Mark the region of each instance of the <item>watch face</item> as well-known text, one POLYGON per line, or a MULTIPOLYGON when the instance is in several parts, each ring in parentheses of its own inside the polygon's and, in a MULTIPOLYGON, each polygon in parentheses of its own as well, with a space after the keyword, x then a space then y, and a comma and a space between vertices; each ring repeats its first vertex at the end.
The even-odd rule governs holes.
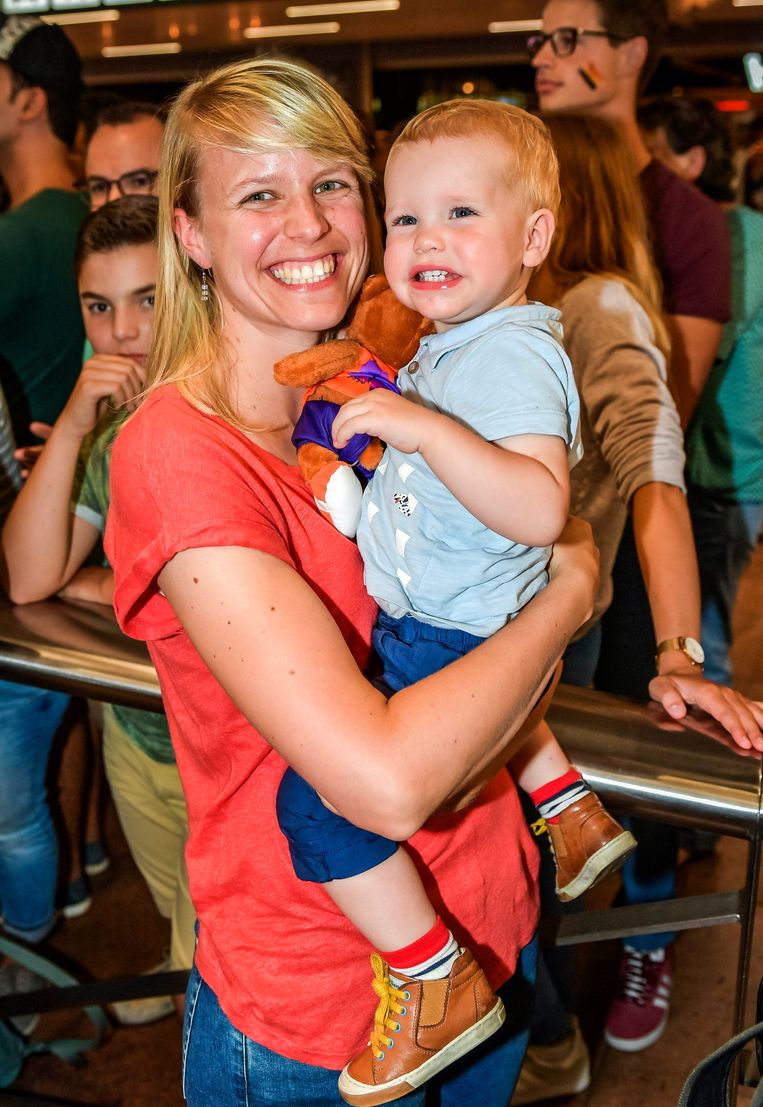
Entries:
POLYGON ((704 651, 700 643, 695 639, 691 637, 684 638, 684 647, 690 658, 695 664, 703 664, 705 659, 704 651))

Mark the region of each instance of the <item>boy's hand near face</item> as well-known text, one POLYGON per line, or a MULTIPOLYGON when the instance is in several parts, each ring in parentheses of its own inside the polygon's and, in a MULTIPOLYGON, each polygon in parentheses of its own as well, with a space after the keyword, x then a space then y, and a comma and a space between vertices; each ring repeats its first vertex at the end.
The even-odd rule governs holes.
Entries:
POLYGON ((82 438, 92 431, 110 404, 116 411, 136 398, 142 389, 145 381, 145 368, 136 361, 119 355, 95 354, 84 365, 76 384, 58 422, 65 423, 71 432, 82 438))

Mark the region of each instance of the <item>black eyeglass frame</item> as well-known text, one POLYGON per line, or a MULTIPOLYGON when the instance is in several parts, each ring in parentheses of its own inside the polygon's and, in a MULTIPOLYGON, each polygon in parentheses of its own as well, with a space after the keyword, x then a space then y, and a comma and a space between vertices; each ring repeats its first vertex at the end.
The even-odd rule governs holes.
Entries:
POLYGON ((149 195, 159 175, 159 171, 145 168, 139 168, 122 174, 119 178, 111 180, 104 177, 94 176, 87 178, 83 181, 78 183, 84 192, 92 196, 93 192, 97 188, 98 192, 108 196, 112 186, 116 186, 122 198, 131 195, 149 195), (147 188, 132 191, 126 190, 123 182, 137 176, 145 176, 148 180, 147 188))
POLYGON ((584 35, 592 37, 604 37, 611 40, 623 42, 628 41, 632 37, 604 30, 569 27, 558 27, 553 32, 534 32, 528 35, 526 41, 527 51, 531 61, 537 55, 546 43, 550 42, 552 50, 557 57, 567 57, 572 55, 577 48, 579 38, 584 35), (572 35, 572 44, 569 49, 561 50, 556 40, 556 36, 567 33, 572 35))

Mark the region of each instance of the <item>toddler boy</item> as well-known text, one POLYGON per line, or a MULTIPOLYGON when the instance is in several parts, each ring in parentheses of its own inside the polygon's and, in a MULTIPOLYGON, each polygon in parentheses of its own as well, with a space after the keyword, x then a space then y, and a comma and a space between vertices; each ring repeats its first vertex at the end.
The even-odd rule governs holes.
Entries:
MULTIPOLYGON (((558 166, 545 126, 525 112, 495 102, 475 100, 441 104, 411 121, 392 148, 385 176, 387 239, 384 270, 397 299, 434 322, 435 334, 423 339, 415 358, 398 376, 401 396, 381 388, 348 402, 336 417, 332 434, 339 449, 356 433, 378 435, 388 446, 366 493, 357 541, 365 563, 367 588, 381 608, 373 638, 387 688, 394 693, 449 664, 500 628, 546 585, 549 555, 569 513, 569 469, 580 458, 579 405, 571 367, 562 347, 558 311, 526 300, 530 274, 547 256, 559 200, 558 166)), ((340 1075, 339 1090, 350 1104, 379 1104, 405 1095, 501 1027, 504 1009, 469 952, 462 949, 431 906, 407 850, 352 826, 324 806, 303 780, 289 769, 279 792, 278 810, 298 877, 321 882, 340 908, 382 953, 373 958, 379 1004, 369 1045, 340 1075)), ((636 843, 605 811, 542 723, 512 760, 511 769, 547 821, 557 857, 559 897, 574 898, 622 862, 636 843)))

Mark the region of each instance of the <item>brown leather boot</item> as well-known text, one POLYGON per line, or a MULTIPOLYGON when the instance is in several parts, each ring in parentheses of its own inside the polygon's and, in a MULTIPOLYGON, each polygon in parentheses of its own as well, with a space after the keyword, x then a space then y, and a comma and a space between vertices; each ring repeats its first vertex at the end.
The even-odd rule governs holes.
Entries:
POLYGON ((373 1107, 405 1096, 497 1031, 505 1019, 504 1003, 495 995, 482 970, 468 950, 464 950, 455 962, 449 976, 439 980, 418 981, 400 975, 400 988, 390 982, 388 965, 378 954, 372 954, 371 961, 375 976, 373 987, 379 999, 370 1040, 363 1052, 345 1067, 339 1078, 339 1092, 347 1103, 364 1107, 373 1107))
POLYGON ((556 893, 559 899, 565 902, 576 898, 620 867, 637 846, 635 838, 608 813, 595 793, 589 792, 561 812, 556 822, 539 821, 532 826, 536 833, 548 832, 556 868, 556 893))

